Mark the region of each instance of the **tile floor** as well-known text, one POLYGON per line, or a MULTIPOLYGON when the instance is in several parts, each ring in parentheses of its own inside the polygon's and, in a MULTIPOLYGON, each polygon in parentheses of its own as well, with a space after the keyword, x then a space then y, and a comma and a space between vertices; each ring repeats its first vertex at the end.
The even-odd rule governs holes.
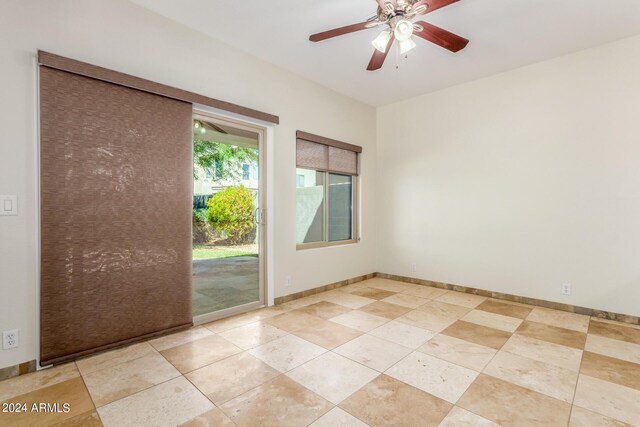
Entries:
POLYGON ((46 370, 0 382, 0 403, 69 403, 70 411, 0 414, 0 425, 119 426, 419 426, 640 426, 640 327, 557 311, 381 279, 374 279, 273 307, 251 312, 46 370))

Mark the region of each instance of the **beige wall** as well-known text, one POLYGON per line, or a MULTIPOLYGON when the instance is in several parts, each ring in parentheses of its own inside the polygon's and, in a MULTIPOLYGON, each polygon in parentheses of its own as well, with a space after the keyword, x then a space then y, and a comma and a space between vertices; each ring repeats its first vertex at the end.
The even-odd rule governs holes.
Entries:
POLYGON ((377 270, 635 315, 640 314, 640 37, 635 37, 384 107, 378 109, 378 200, 379 248, 377 270), (572 283, 573 296, 561 295, 561 283, 572 283), (411 263, 416 263, 416 273, 411 272, 411 263))
POLYGON ((281 69, 256 59, 123 0, 66 0, 46 1, 24 0, 0 0, 0 133, 0 194, 18 194, 20 215, 16 217, 0 217, 0 331, 19 327, 22 341, 18 349, 0 352, 0 368, 36 358, 36 177, 37 173, 35 79, 33 59, 37 49, 41 49, 279 115, 282 123, 275 129, 274 182, 275 209, 270 214, 275 226, 273 259, 275 263, 275 295, 280 296, 374 271, 375 215, 367 214, 362 219, 362 243, 355 245, 297 252, 295 241, 295 131, 299 129, 363 146, 361 188, 363 212, 374 212, 375 126, 375 110, 281 69), (292 287, 284 287, 287 275, 292 277, 292 287))

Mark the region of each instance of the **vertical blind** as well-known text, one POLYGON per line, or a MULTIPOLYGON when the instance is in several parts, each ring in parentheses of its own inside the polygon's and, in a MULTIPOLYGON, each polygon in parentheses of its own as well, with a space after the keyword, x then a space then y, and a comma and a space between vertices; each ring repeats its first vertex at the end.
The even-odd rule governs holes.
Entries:
POLYGON ((358 175, 358 153, 362 153, 362 148, 357 146, 300 131, 297 132, 296 156, 296 165, 300 168, 311 169, 349 175, 358 175))
POLYGON ((40 104, 41 138, 40 145, 41 233, 40 364, 58 363, 97 351, 191 325, 191 265, 192 107, 190 103, 40 65, 40 104))

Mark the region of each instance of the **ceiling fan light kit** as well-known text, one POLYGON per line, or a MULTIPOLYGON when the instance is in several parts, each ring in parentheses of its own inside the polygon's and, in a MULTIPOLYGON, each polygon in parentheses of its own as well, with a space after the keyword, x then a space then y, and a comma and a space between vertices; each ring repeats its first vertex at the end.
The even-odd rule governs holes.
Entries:
POLYGON ((422 21, 413 23, 412 19, 419 15, 425 15, 460 0, 376 0, 378 5, 376 17, 364 22, 330 30, 310 36, 310 41, 316 42, 351 33, 384 25, 388 27, 373 40, 372 44, 375 49, 367 70, 373 71, 381 68, 392 45, 397 40, 400 55, 404 55, 416 47, 416 43, 413 39, 414 35, 454 52, 458 52, 466 47, 469 40, 422 21))

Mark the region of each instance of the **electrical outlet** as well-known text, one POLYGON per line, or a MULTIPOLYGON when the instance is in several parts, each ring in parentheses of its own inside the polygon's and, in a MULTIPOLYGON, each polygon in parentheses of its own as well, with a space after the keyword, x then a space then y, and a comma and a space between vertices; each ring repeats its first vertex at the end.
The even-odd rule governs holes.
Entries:
POLYGON ((571 289, 571 284, 567 283, 563 283, 565 284, 562 284, 562 294, 565 295, 571 295, 572 287, 571 289))
POLYGON ((19 347, 19 332, 18 328, 13 330, 3 332, 3 350, 19 347))
POLYGON ((416 267, 416 263, 412 263, 411 266, 411 272, 415 273, 417 268, 416 267))
POLYGON ((290 288, 292 285, 292 281, 291 276, 286 276, 286 281, 285 286, 286 288, 290 288))

